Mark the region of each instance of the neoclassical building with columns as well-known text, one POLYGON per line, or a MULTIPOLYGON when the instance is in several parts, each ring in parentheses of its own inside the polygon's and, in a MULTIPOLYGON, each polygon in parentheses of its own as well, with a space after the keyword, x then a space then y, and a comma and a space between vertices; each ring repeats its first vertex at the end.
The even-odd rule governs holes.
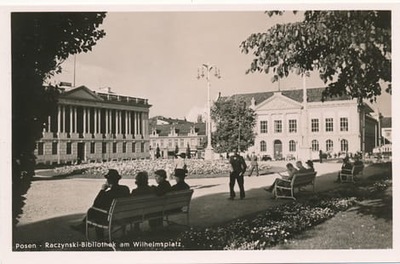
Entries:
POLYGON ((149 110, 150 106, 147 99, 125 96, 113 93, 110 89, 100 92, 93 91, 84 86, 74 88, 60 89, 61 93, 59 97, 58 112, 49 117, 44 129, 42 139, 38 141, 35 153, 37 163, 52 164, 57 164, 115 160, 149 158, 149 135, 148 128, 149 110))
POLYGON ((255 110, 257 123, 255 129, 256 136, 254 148, 248 149, 262 155, 269 155, 274 159, 282 159, 290 157, 297 159, 318 159, 319 152, 328 153, 332 155, 337 154, 363 152, 372 152, 373 148, 380 144, 379 120, 373 117, 374 110, 367 102, 359 106, 356 99, 352 99, 346 96, 326 98, 324 102, 321 101, 323 88, 300 89, 232 95, 238 99, 244 101, 247 105, 255 110))

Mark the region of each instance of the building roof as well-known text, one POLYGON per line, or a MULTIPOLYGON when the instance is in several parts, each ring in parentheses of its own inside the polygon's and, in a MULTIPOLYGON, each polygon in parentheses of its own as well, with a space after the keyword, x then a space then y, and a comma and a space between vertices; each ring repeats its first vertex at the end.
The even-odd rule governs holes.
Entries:
POLYGON ((391 128, 392 126, 392 118, 390 117, 383 117, 381 120, 381 127, 384 128, 391 128))
MULTIPOLYGON (((255 101, 255 105, 259 104, 271 97, 278 91, 273 92, 262 92, 256 93, 238 94, 232 95, 232 98, 237 98, 245 101, 247 105, 250 105, 253 97, 255 101)), ((325 88, 307 88, 307 102, 322 102, 322 94, 325 88)), ((286 90, 280 91, 282 95, 287 97, 298 102, 303 102, 303 89, 297 89, 295 90, 286 90)), ((346 95, 342 96, 330 97, 324 99, 327 101, 351 100, 350 96, 346 95)))
POLYGON ((175 129, 177 135, 180 136, 187 136, 190 132, 191 127, 195 126, 195 132, 199 135, 205 135, 206 133, 206 124, 204 123, 199 123, 185 122, 187 123, 172 124, 158 125, 154 124, 150 125, 149 133, 152 134, 153 129, 155 128, 159 136, 163 136, 164 137, 169 135, 171 130, 171 129, 175 129))
POLYGON ((83 86, 74 87, 70 89, 61 89, 60 98, 71 99, 75 99, 95 101, 107 102, 115 104, 134 105, 146 107, 152 107, 148 103, 148 99, 139 98, 128 96, 121 95, 113 93, 104 93, 93 91, 86 87, 87 86, 81 85, 83 86))

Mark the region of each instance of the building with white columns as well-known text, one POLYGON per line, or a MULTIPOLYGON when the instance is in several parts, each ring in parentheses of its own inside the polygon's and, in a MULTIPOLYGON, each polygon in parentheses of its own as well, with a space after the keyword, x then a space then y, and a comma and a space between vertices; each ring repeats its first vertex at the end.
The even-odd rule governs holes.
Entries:
POLYGON ((61 89, 58 105, 58 112, 52 116, 49 116, 43 132, 43 137, 37 144, 35 152, 37 163, 52 164, 58 164, 84 162, 149 158, 149 134, 148 129, 149 107, 148 100, 115 94, 110 89, 106 92, 96 92, 82 86, 70 89, 61 89))
POLYGON ((358 106, 357 101, 346 96, 327 98, 323 103, 321 99, 324 88, 307 88, 306 93, 306 100, 303 100, 305 91, 302 89, 232 95, 238 100, 244 101, 255 110, 257 123, 255 129, 256 134, 255 146, 248 150, 261 155, 269 155, 274 159, 285 159, 289 158, 300 159, 318 159, 319 151, 332 155, 337 154, 364 152, 372 152, 373 148, 379 145, 378 120, 372 116, 373 110, 368 103, 358 106))

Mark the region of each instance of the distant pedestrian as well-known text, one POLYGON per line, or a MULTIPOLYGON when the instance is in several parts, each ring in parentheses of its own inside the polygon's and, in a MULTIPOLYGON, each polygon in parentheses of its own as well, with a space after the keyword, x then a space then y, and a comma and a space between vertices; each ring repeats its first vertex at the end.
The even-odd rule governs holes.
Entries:
POLYGON ((319 157, 320 163, 322 163, 323 155, 323 154, 322 150, 319 150, 319 157))
POLYGON ((250 158, 250 163, 251 169, 249 175, 250 177, 255 169, 256 172, 256 176, 259 176, 258 161, 258 159, 256 155, 255 156, 255 152, 252 152, 252 154, 250 158))
POLYGON ((237 150, 235 149, 234 153, 235 154, 230 157, 230 162, 232 169, 230 173, 230 180, 229 184, 230 190, 230 198, 228 199, 232 200, 235 198, 235 194, 234 187, 236 181, 237 181, 239 186, 240 192, 240 199, 244 199, 245 197, 244 182, 244 174, 247 168, 247 166, 245 162, 243 157, 239 155, 237 150))

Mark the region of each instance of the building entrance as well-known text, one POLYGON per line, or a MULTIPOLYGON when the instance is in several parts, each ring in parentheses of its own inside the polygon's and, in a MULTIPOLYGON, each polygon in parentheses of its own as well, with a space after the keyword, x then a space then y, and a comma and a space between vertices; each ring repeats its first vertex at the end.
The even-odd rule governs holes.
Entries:
POLYGON ((80 141, 77 145, 77 158, 78 164, 85 160, 85 143, 81 142, 80 141))
POLYGON ((274 143, 274 159, 277 160, 281 160, 282 158, 282 142, 279 140, 275 140, 274 143))

